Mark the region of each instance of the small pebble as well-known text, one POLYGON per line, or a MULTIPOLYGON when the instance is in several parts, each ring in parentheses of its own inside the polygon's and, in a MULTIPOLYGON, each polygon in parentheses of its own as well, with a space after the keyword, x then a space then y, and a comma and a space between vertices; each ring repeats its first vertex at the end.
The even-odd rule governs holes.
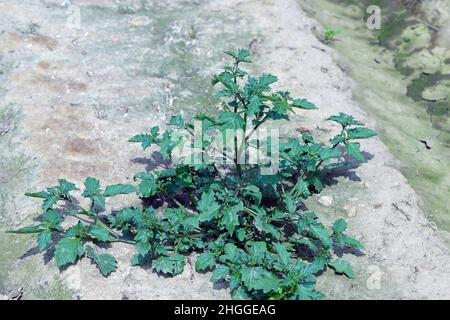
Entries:
POLYGON ((332 205, 333 203, 333 198, 329 196, 323 196, 319 199, 319 203, 326 207, 328 207, 332 205))

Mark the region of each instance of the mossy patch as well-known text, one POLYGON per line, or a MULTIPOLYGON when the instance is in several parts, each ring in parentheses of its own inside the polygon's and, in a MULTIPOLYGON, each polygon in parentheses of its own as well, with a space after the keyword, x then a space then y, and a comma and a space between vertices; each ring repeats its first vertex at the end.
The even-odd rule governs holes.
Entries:
POLYGON ((377 131, 390 150, 401 162, 400 169, 421 198, 424 211, 428 213, 440 227, 450 231, 450 218, 446 204, 450 198, 449 149, 450 135, 448 121, 449 101, 441 98, 446 96, 447 82, 450 72, 447 62, 450 51, 433 45, 433 29, 421 22, 411 13, 399 8, 395 1, 358 1, 310 0, 300 3, 317 20, 324 25, 330 25, 341 30, 340 40, 333 45, 342 55, 341 62, 348 67, 351 77, 356 80, 354 96, 360 103, 377 121, 377 131), (382 29, 370 31, 365 25, 366 9, 371 4, 378 4, 382 11, 382 29), (359 16, 348 17, 349 8, 354 12, 355 6, 359 8, 359 16), (430 149, 422 141, 426 141, 430 149))

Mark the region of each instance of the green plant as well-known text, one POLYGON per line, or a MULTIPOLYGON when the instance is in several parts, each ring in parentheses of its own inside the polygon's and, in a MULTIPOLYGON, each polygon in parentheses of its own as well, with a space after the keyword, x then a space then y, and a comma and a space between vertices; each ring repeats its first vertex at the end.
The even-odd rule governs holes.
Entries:
POLYGON ((328 45, 332 43, 336 40, 336 37, 339 32, 338 30, 331 28, 327 28, 324 33, 324 37, 323 42, 328 45))
POLYGON ((273 92, 270 87, 278 78, 268 73, 254 78, 241 68, 241 63, 250 63, 250 52, 242 49, 235 52, 226 52, 235 62, 213 77, 212 84, 222 86, 217 94, 223 101, 217 114, 197 114, 188 122, 180 116, 173 116, 168 124, 175 128, 161 133, 159 127, 154 127, 147 133, 134 136, 129 141, 141 143, 144 150, 157 144, 163 157, 174 162, 172 167, 152 172, 140 172, 135 175, 137 186, 118 184, 101 189, 100 182, 92 177, 86 179, 81 195, 91 201, 88 208, 79 208, 73 193, 79 191, 74 184, 62 179, 59 184, 44 191, 26 195, 43 199, 41 223, 14 231, 16 233, 36 233, 40 250, 47 250, 55 244, 55 258, 58 266, 66 266, 85 256, 93 260, 104 276, 116 270, 116 261, 114 257, 95 248, 96 244, 103 242, 123 242, 135 246, 137 252, 130 263, 134 265, 150 264, 158 272, 171 275, 181 274, 188 254, 197 253, 195 267, 198 272, 212 271, 211 282, 227 281, 234 299, 316 299, 324 296, 314 288, 317 274, 328 267, 353 279, 355 275, 350 265, 344 260, 335 256, 334 250, 346 248, 363 249, 361 243, 345 234, 347 223, 342 219, 336 220, 330 229, 321 223, 317 214, 303 209, 302 202, 314 193, 320 193, 324 187, 322 176, 331 169, 347 165, 342 159, 346 152, 358 160, 364 159, 357 141, 375 135, 374 131, 366 128, 352 117, 342 113, 328 119, 341 125, 342 131, 331 139, 329 145, 317 143, 309 133, 303 132, 272 146, 262 163, 250 164, 239 160, 248 157, 247 150, 272 139, 253 137, 262 125, 275 120, 287 120, 294 109, 315 109, 315 105, 304 99, 293 99, 289 92, 273 92), (105 214, 105 198, 127 193, 136 193, 150 205, 145 207, 126 207, 117 212, 105 214), (230 150, 223 150, 214 145, 218 136, 206 136, 212 131, 224 132, 229 129, 244 131, 242 138, 233 137, 230 150), (196 145, 195 153, 174 160, 175 149, 184 143, 196 145), (262 170, 272 165, 274 153, 280 155, 279 168, 272 175, 263 175, 262 170), (202 124, 200 132, 203 136, 200 145, 191 142, 190 136, 198 134, 194 121, 202 124), (231 164, 206 161, 213 150, 223 159, 229 159, 231 164), (178 130, 187 132, 186 136, 177 135, 178 130))

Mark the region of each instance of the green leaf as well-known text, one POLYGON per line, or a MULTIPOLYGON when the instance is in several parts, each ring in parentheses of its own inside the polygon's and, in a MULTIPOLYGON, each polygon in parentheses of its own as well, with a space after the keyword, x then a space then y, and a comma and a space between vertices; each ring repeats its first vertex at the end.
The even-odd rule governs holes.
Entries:
POLYGON ((210 252, 206 252, 199 255, 196 260, 195 267, 196 271, 202 271, 209 268, 213 267, 215 264, 216 258, 214 254, 210 252))
POLYGON ((221 123, 221 129, 234 129, 232 130, 242 129, 244 126, 244 121, 241 116, 237 113, 231 112, 220 112, 218 118, 221 123))
POLYGON ((260 241, 250 241, 246 244, 249 246, 249 252, 252 258, 255 258, 261 261, 261 260, 265 259, 267 252, 267 246, 266 242, 260 241))
POLYGON ((243 267, 241 270, 241 279, 248 289, 253 290, 260 290, 266 293, 276 290, 280 286, 280 282, 278 278, 272 273, 260 267, 243 267))
POLYGON ((323 298, 325 296, 320 292, 315 290, 313 286, 301 284, 297 286, 297 290, 295 292, 293 296, 294 299, 301 300, 315 300, 323 298))
POLYGON ((334 233, 342 233, 346 230, 347 226, 347 222, 343 219, 339 219, 335 221, 332 227, 334 233))
POLYGON ((103 195, 97 195, 92 198, 93 200, 94 205, 99 207, 103 209, 105 209, 105 199, 103 195))
POLYGON ((233 300, 251 300, 251 296, 249 296, 245 289, 241 287, 238 288, 232 291, 231 295, 233 300))
POLYGON ((357 240, 351 237, 344 235, 343 238, 344 242, 346 246, 351 247, 357 249, 363 249, 365 248, 363 244, 357 240))
POLYGON ((198 201, 197 206, 197 210, 198 210, 200 214, 199 219, 200 222, 209 221, 213 219, 216 215, 217 211, 220 209, 220 205, 217 202, 213 191, 209 191, 202 194, 200 201, 198 201))
POLYGON ((40 233, 39 234, 37 239, 40 252, 44 251, 52 242, 52 234, 50 230, 45 230, 40 233))
POLYGON ((351 116, 341 112, 337 115, 330 116, 327 120, 333 121, 338 123, 342 125, 344 127, 351 125, 363 125, 362 123, 356 120, 351 116))
POLYGON ((271 224, 266 217, 257 216, 254 220, 254 224, 256 228, 258 231, 267 233, 271 235, 276 239, 279 239, 281 235, 280 231, 271 224))
POLYGON ((47 210, 43 215, 43 221, 47 222, 48 223, 52 226, 56 226, 63 221, 63 219, 59 213, 55 210, 47 210))
POLYGON ((60 198, 54 195, 49 195, 48 197, 44 199, 42 206, 42 208, 45 212, 46 211, 50 209, 56 204, 59 199, 60 198))
POLYGON ((107 276, 111 273, 117 270, 117 262, 115 258, 111 255, 106 253, 98 253, 91 247, 87 245, 85 247, 85 251, 87 254, 96 264, 103 276, 107 276))
POLYGON ((282 264, 286 265, 290 262, 291 258, 291 256, 287 249, 281 244, 279 243, 274 243, 273 245, 279 257, 282 264))
POLYGON ((295 107, 303 109, 310 110, 317 109, 317 108, 314 104, 310 102, 305 99, 295 99, 292 103, 293 107, 295 107))
POLYGON ((234 231, 237 226, 239 226, 239 218, 238 213, 243 210, 243 206, 242 202, 232 207, 224 208, 220 222, 221 225, 225 227, 225 229, 230 233, 228 234, 233 234, 234 231))
POLYGON ((237 61, 235 62, 242 62, 251 63, 251 61, 249 58, 251 54, 252 53, 248 50, 244 49, 238 49, 236 52, 232 51, 225 51, 224 53, 232 57, 237 61))
POLYGON ((182 273, 184 269, 185 261, 185 257, 179 254, 175 253, 168 256, 161 256, 157 259, 153 260, 152 265, 155 269, 158 272, 172 275, 176 275, 182 273))
POLYGON ((139 184, 138 188, 141 195, 145 198, 149 198, 153 196, 157 193, 157 189, 158 189, 155 179, 153 175, 152 175, 150 176, 149 176, 139 184))
POLYGON ((311 194, 308 187, 308 183, 302 179, 299 178, 296 183, 292 191, 292 192, 295 198, 300 197, 306 198, 311 194))
POLYGON ((357 160, 359 161, 363 161, 364 159, 364 157, 360 151, 360 144, 357 142, 350 142, 348 141, 345 143, 347 152, 351 155, 357 160))
POLYGON ((248 116, 251 116, 259 113, 262 111, 261 107, 263 104, 259 98, 259 97, 255 95, 256 96, 252 96, 248 105, 248 109, 247 112, 248 116))
POLYGON ((144 256, 150 251, 151 247, 150 243, 146 241, 138 241, 135 246, 137 251, 140 254, 138 255, 144 256))
POLYGON ((246 237, 246 233, 244 228, 238 228, 236 232, 236 236, 239 241, 244 241, 246 237))
POLYGON ((85 189, 84 193, 83 191, 83 196, 86 195, 93 195, 99 192, 100 186, 100 182, 98 179, 91 177, 87 177, 84 183, 85 189))
POLYGON ((78 190, 78 189, 75 184, 68 181, 64 179, 58 179, 59 186, 58 187, 59 193, 62 195, 67 196, 69 192, 74 190, 78 190))
POLYGON ((172 140, 172 132, 170 131, 165 131, 161 140, 159 143, 160 148, 160 152, 164 160, 168 160, 174 148, 175 148, 179 141, 172 140))
POLYGON ((147 261, 147 257, 146 255, 144 256, 139 254, 135 254, 132 258, 130 264, 133 266, 142 265, 147 261))
POLYGON ((339 158, 342 154, 339 150, 331 148, 324 148, 320 150, 319 155, 319 156, 323 161, 328 160, 334 158, 339 158))
POLYGON ((110 241, 110 237, 109 232, 104 226, 98 223, 97 224, 92 226, 90 229, 89 235, 93 236, 96 239, 103 242, 107 242, 110 241))
POLYGON ((278 81, 278 78, 275 76, 271 74, 264 74, 260 77, 259 78, 258 83, 258 87, 262 89, 263 91, 267 91, 268 90, 270 85, 278 81))
POLYGON ((46 192, 42 191, 43 192, 28 192, 24 194, 29 197, 40 198, 44 199, 48 197, 50 195, 46 192))
POLYGON ((352 279, 356 278, 355 277, 355 274, 351 267, 345 260, 341 259, 337 259, 330 261, 328 264, 331 268, 335 270, 336 273, 342 273, 346 275, 348 277, 352 279))
POLYGON ((248 185, 243 189, 244 191, 243 193, 244 197, 248 197, 247 196, 253 199, 256 205, 259 205, 261 202, 262 198, 262 194, 260 190, 257 186, 253 185, 248 185))
POLYGON ((329 247, 332 245, 332 241, 327 229, 322 225, 320 224, 312 224, 310 227, 310 229, 312 233, 314 236, 315 237, 321 241, 324 246, 329 247))
POLYGON ((172 116, 169 122, 169 125, 171 125, 175 126, 179 128, 184 128, 185 126, 185 124, 182 116, 180 115, 175 115, 177 116, 172 116))
POLYGON ((291 213, 291 214, 296 212, 297 210, 297 201, 294 200, 290 193, 283 193, 283 196, 284 204, 288 212, 291 213))
POLYGON ((107 197, 116 196, 114 195, 123 194, 127 194, 132 193, 137 191, 136 187, 126 184, 116 184, 112 185, 108 185, 105 190, 104 192, 104 196, 107 197))
POLYGON ((347 135, 349 139, 364 139, 372 137, 377 135, 376 132, 368 128, 362 127, 359 127, 357 128, 348 129, 347 131, 347 135))
POLYGON ((6 231, 8 232, 6 233, 23 234, 28 234, 39 233, 45 230, 46 230, 45 225, 43 224, 38 224, 40 225, 30 226, 24 227, 17 230, 6 231))
POLYGON ((83 246, 79 238, 62 238, 57 244, 55 248, 55 257, 58 268, 75 262, 77 258, 83 255, 84 251, 83 246))
POLYGON ((151 127, 150 134, 143 134, 135 135, 127 141, 132 142, 140 142, 143 149, 144 150, 145 150, 152 145, 158 143, 159 128, 160 127, 156 126, 152 128, 151 127))
POLYGON ((222 280, 225 280, 228 275, 229 275, 230 271, 229 267, 221 264, 222 265, 217 265, 213 272, 211 276, 211 282, 215 283, 222 280))

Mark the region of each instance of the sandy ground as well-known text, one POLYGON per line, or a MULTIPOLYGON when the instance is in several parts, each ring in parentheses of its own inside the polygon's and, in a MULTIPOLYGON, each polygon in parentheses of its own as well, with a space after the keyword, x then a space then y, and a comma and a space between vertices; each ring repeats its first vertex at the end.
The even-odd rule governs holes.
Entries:
MULTIPOLYGON (((60 6, 61 1, 22 1, 2 0, 0 21, 1 81, 0 188, 3 229, 32 221, 39 204, 22 197, 23 191, 43 189, 62 176, 80 184, 88 174, 106 183, 128 182, 135 172, 154 167, 157 160, 125 141, 132 135, 154 125, 164 124, 166 118, 182 109, 187 112, 200 108, 210 108, 208 75, 223 64, 221 51, 236 47, 249 47, 254 51, 257 68, 278 75, 281 87, 288 88, 297 96, 305 97, 317 104, 319 111, 298 114, 291 125, 279 124, 288 134, 300 125, 312 127, 324 140, 339 129, 323 119, 340 111, 349 113, 372 127, 376 125, 352 99, 350 80, 333 59, 334 52, 317 40, 311 30, 320 27, 306 16, 295 0, 257 1, 192 1, 149 2, 146 8, 130 1, 126 7, 109 0, 72 1, 82 12, 80 30, 67 27, 68 9, 60 6), (182 12, 189 9, 188 18, 182 12)), ((450 256, 445 243, 446 234, 435 230, 417 206, 417 196, 396 168, 397 163, 378 138, 361 143, 368 160, 330 178, 330 186, 322 196, 331 196, 334 202, 327 207, 312 201, 308 205, 321 213, 326 221, 340 216, 348 219, 351 234, 363 242, 367 249, 361 257, 349 256, 358 278, 353 281, 327 273, 319 279, 319 287, 331 298, 359 299, 382 298, 450 298, 450 256)), ((198 274, 188 265, 183 274, 174 278, 161 277, 147 269, 128 266, 134 250, 124 245, 116 245, 110 249, 120 261, 118 271, 105 280, 87 259, 58 273, 53 261, 49 262, 35 251, 35 241, 10 235, 2 235, 1 293, 7 295, 22 288, 24 298, 51 297, 98 299, 213 299, 229 297, 227 288, 212 287, 208 274, 198 274)), ((130 203, 126 197, 111 205, 113 209, 130 203)))

